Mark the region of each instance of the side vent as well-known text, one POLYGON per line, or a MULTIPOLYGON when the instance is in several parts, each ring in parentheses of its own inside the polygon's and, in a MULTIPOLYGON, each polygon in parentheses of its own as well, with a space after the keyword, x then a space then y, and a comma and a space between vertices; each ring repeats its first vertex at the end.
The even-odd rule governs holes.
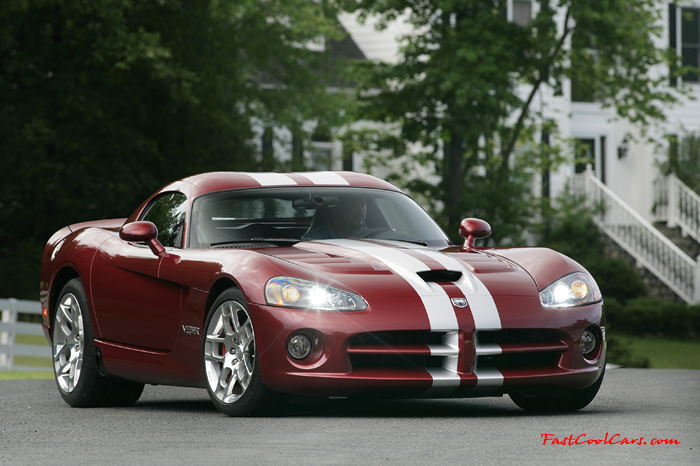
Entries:
POLYGON ((417 275, 425 281, 428 282, 455 282, 459 280, 462 275, 462 271, 438 270, 429 270, 427 271, 423 271, 417 272, 417 275))

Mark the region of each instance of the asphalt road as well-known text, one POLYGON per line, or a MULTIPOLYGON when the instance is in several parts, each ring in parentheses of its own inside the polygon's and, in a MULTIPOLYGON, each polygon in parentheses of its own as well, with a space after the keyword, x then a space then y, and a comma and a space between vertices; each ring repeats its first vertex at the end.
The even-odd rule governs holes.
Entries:
POLYGON ((409 400, 369 402, 334 399, 324 404, 296 404, 282 417, 233 419, 222 416, 212 407, 204 390, 147 386, 140 401, 131 408, 71 409, 61 399, 52 380, 0 381, 0 462, 10 464, 272 464, 482 464, 689 464, 700 465, 700 371, 682 370, 609 369, 599 395, 588 408, 576 413, 560 415, 529 414, 519 409, 507 397, 461 400, 409 400), (651 445, 655 439, 677 440, 678 444, 651 445), (615 443, 586 443, 607 437, 615 443))

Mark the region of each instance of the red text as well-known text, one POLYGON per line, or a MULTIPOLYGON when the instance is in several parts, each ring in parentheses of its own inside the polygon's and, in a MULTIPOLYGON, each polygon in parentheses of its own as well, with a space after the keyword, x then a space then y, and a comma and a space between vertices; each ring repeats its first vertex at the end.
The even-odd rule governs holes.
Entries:
POLYGON ((673 439, 664 439, 654 438, 646 442, 644 437, 634 438, 623 437, 619 434, 612 435, 606 431, 605 438, 587 438, 586 434, 581 434, 575 437, 573 434, 563 438, 556 437, 555 435, 547 433, 541 434, 541 438, 543 438, 543 445, 561 445, 565 446, 602 444, 605 445, 679 445, 680 441, 673 439))

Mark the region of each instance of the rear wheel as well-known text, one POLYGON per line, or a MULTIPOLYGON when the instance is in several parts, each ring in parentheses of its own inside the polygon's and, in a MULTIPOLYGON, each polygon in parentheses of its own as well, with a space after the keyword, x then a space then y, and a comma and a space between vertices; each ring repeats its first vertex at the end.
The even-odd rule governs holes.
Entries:
POLYGON ((509 393, 510 398, 521 408, 528 411, 545 412, 570 412, 579 410, 587 406, 596 396, 603 381, 605 370, 604 367, 602 373, 595 383, 590 386, 583 389, 573 390, 561 395, 546 397, 534 395, 527 395, 519 393, 509 393))
POLYGON ((263 384, 258 365, 255 332, 248 308, 243 295, 239 290, 232 288, 221 294, 211 307, 205 326, 206 332, 203 347, 203 362, 204 374, 207 381, 207 390, 214 405, 223 413, 230 416, 248 416, 262 414, 264 410, 270 406, 276 395, 263 384))
POLYGON ((93 333, 83 285, 77 278, 68 282, 61 291, 55 313, 53 331, 53 361, 55 377, 60 395, 72 407, 85 407, 114 405, 123 406, 136 403, 142 392, 145 385, 102 376, 98 368, 95 348, 93 342, 93 333))

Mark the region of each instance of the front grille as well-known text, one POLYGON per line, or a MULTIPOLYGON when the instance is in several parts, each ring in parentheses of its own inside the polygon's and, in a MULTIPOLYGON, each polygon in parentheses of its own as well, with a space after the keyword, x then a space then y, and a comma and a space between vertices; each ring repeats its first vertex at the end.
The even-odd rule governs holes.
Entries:
POLYGON ((506 329, 497 331, 476 331, 476 363, 478 368, 515 369, 537 369, 556 368, 560 362, 562 354, 569 349, 564 335, 557 330, 545 329, 506 329))
POLYGON ((383 345, 390 346, 415 345, 442 344, 444 332, 408 331, 385 331, 380 332, 363 333, 355 335, 350 341, 350 346, 383 345))
POLYGON ((557 352, 538 352, 534 353, 518 353, 478 356, 478 368, 511 369, 525 368, 530 369, 540 369, 556 367, 559 361, 561 353, 557 352))
POLYGON ((438 368, 442 366, 442 358, 429 356, 411 355, 393 355, 371 354, 352 354, 350 358, 353 370, 369 368, 396 369, 438 368))
POLYGON ((484 344, 494 343, 501 344, 536 343, 545 342, 559 342, 561 339, 558 331, 549 329, 505 329, 496 331, 477 331, 477 343, 484 344))
POLYGON ((405 331, 387 331, 358 334, 351 338, 347 350, 353 370, 371 368, 394 369, 436 368, 441 367, 448 352, 454 352, 455 356, 458 350, 445 347, 443 343, 445 332, 405 331))

